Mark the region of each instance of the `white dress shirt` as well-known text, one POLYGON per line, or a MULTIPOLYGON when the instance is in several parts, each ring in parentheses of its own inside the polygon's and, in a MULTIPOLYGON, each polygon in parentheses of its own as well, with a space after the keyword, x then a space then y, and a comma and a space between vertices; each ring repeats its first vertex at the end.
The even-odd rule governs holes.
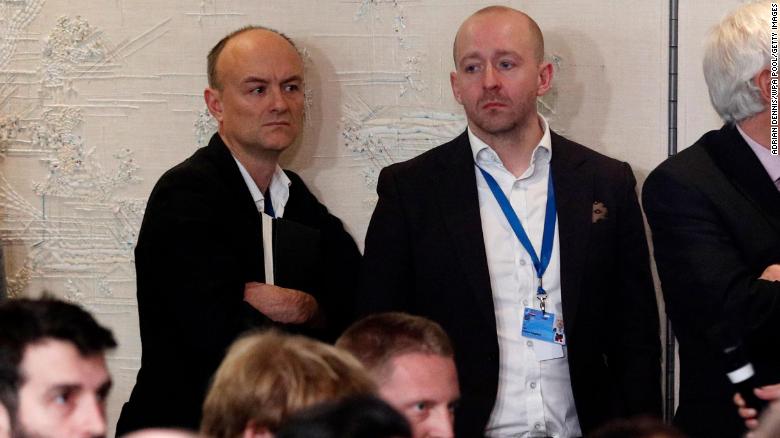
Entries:
MULTIPOLYGON (((269 186, 273 208, 276 217, 283 217, 284 210, 289 197, 289 192, 290 180, 278 164, 277 164, 269 186)), ((249 173, 239 160, 233 157, 250 192, 259 212, 264 212, 264 196, 254 181, 249 173)))
MULTIPOLYGON (((565 346, 562 357, 539 361, 535 351, 548 343, 521 337, 524 307, 540 308, 536 295, 538 279, 530 256, 518 240, 479 169, 475 167, 481 220, 492 291, 500 356, 497 400, 485 432, 488 437, 578 437, 582 435, 574 403, 565 346)), ((539 114, 544 133, 539 145, 533 151, 530 167, 518 179, 506 169, 493 149, 476 137, 469 128, 468 135, 476 164, 493 176, 511 204, 522 224, 536 252, 540 255, 544 224, 550 164, 552 153, 549 127, 545 119, 539 114)), ((556 222, 551 260, 543 276, 543 284, 547 293, 546 310, 562 318, 559 235, 556 222)), ((547 349, 557 347, 550 344, 547 349)))

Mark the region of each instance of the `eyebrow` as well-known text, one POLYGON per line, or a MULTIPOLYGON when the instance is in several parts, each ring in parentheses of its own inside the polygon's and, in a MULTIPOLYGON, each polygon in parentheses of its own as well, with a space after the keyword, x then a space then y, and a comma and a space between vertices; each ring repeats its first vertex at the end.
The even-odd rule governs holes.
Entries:
MULTIPOLYGON (((82 390, 84 386, 82 384, 66 383, 61 384, 56 384, 46 390, 45 394, 48 396, 60 393, 67 392, 72 392, 82 390)), ((107 395, 110 391, 113 385, 113 381, 109 378, 99 387, 96 392, 102 396, 107 395)))
MULTIPOLYGON (((241 83, 259 83, 266 84, 270 82, 269 80, 262 78, 251 76, 244 79, 241 83)), ((303 78, 299 75, 293 75, 289 77, 284 79, 279 83, 286 83, 298 81, 303 81, 303 78)))
MULTIPOLYGON (((491 57, 497 56, 500 57, 510 55, 519 58, 523 57, 515 51, 509 50, 499 50, 490 56, 491 57)), ((478 58, 476 59, 481 59, 484 57, 477 51, 469 52, 461 57, 461 61, 469 59, 478 58)))
POLYGON ((107 397, 109 393, 113 386, 113 381, 109 378, 104 384, 99 387, 97 393, 101 395, 101 397, 107 397))

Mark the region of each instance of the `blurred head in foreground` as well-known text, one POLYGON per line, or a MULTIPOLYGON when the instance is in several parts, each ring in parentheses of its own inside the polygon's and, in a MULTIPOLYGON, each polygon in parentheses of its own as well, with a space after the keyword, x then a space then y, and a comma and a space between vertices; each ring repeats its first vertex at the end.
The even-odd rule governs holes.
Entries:
POLYGON ((306 337, 269 331, 243 337, 234 343, 216 373, 210 390, 204 402, 201 433, 214 438, 233 438, 242 436, 271 437, 283 420, 293 413, 313 404, 329 400, 338 400, 349 396, 374 394, 375 385, 360 363, 349 354, 334 347, 306 337))

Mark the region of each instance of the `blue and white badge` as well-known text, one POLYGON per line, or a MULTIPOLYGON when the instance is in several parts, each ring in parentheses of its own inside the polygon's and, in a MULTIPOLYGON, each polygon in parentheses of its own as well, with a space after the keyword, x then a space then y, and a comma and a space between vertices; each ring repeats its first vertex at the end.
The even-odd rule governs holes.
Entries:
POLYGON ((547 312, 537 309, 526 307, 523 315, 522 336, 528 338, 560 345, 566 345, 563 320, 556 317, 554 313, 547 312))

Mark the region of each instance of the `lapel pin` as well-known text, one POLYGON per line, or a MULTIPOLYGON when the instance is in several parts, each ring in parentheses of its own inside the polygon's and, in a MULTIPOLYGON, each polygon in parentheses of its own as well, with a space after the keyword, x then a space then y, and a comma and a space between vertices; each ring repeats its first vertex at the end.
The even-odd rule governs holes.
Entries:
POLYGON ((601 220, 604 220, 608 218, 608 210, 602 202, 594 202, 592 210, 592 222, 595 223, 601 220))

